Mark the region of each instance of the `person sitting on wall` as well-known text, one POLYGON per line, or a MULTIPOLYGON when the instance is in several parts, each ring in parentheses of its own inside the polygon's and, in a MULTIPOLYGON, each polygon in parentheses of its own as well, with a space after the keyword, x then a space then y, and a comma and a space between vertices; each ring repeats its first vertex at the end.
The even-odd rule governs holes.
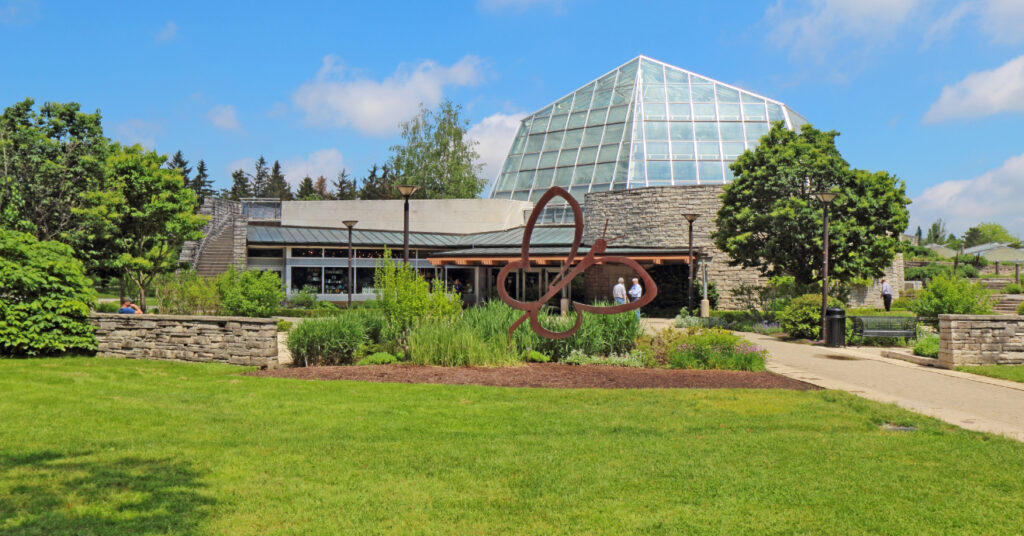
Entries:
POLYGON ((122 306, 118 311, 119 314, 143 314, 143 312, 137 305, 133 303, 129 300, 125 300, 122 306))

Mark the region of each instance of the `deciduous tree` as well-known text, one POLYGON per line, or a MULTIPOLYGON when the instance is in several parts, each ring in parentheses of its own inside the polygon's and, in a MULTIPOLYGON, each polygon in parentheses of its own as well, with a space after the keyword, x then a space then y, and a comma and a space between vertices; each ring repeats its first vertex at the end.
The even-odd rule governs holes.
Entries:
POLYGON ((444 100, 436 111, 429 110, 421 106, 419 116, 401 124, 403 144, 392 146, 391 166, 402 184, 417 185, 421 187, 415 196, 419 198, 470 198, 478 196, 487 182, 479 177, 480 166, 475 163, 479 157, 475 149, 477 142, 466 137, 468 122, 460 117, 461 107, 453 104, 450 100, 444 100))
POLYGON ((1018 238, 1014 236, 1000 224, 988 222, 984 222, 969 228, 964 235, 963 244, 966 249, 974 246, 992 243, 1000 243, 1015 244, 1019 242, 1018 238))

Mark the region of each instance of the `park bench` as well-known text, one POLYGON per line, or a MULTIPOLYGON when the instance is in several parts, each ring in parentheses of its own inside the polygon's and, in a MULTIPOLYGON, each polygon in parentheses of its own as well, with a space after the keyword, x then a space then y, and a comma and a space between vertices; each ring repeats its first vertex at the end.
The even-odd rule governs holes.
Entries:
POLYGON ((904 316, 852 316, 853 334, 867 338, 896 337, 902 337, 910 339, 916 339, 918 317, 904 316))

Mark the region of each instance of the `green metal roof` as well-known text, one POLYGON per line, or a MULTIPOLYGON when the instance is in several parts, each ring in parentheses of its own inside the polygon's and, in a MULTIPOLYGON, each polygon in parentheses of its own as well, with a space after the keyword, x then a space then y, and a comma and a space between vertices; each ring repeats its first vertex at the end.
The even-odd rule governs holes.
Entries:
MULTIPOLYGON (((465 247, 488 247, 521 246, 525 227, 518 227, 512 229, 496 232, 467 234, 459 237, 458 245, 465 247)), ((533 246, 542 246, 571 245, 574 237, 574 226, 535 226, 530 240, 533 246)))
MULTIPOLYGON (((252 245, 279 245, 283 246, 300 245, 323 246, 348 246, 348 229, 249 225, 247 229, 247 242, 252 245)), ((395 231, 376 231, 355 229, 352 233, 353 246, 402 246, 404 233, 395 231)), ((424 248, 445 248, 457 246, 460 236, 436 233, 409 233, 409 243, 411 247, 424 248)))
MULTIPOLYGON (((521 255, 521 247, 507 248, 473 248, 436 252, 430 255, 437 257, 473 257, 494 256, 498 257, 517 256, 521 255)), ((687 255, 687 249, 636 248, 632 247, 609 247, 601 254, 602 256, 615 255, 629 256, 634 255, 687 255)), ((531 256, 569 255, 570 246, 556 247, 541 247, 530 247, 531 256)), ((590 246, 580 246, 577 251, 577 257, 585 255, 590 251, 590 246)))

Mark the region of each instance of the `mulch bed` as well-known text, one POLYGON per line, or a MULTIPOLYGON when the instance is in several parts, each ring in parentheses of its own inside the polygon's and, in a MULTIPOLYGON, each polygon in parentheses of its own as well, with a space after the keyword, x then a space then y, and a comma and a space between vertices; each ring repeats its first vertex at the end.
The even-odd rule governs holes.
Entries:
POLYGON ((816 386, 769 372, 649 369, 594 365, 579 366, 559 364, 529 364, 516 367, 447 367, 404 365, 334 366, 299 368, 280 368, 252 372, 255 376, 318 380, 348 380, 374 382, 414 383, 549 388, 604 388, 608 389, 629 388, 699 388, 703 389, 734 388, 817 390, 816 386))

